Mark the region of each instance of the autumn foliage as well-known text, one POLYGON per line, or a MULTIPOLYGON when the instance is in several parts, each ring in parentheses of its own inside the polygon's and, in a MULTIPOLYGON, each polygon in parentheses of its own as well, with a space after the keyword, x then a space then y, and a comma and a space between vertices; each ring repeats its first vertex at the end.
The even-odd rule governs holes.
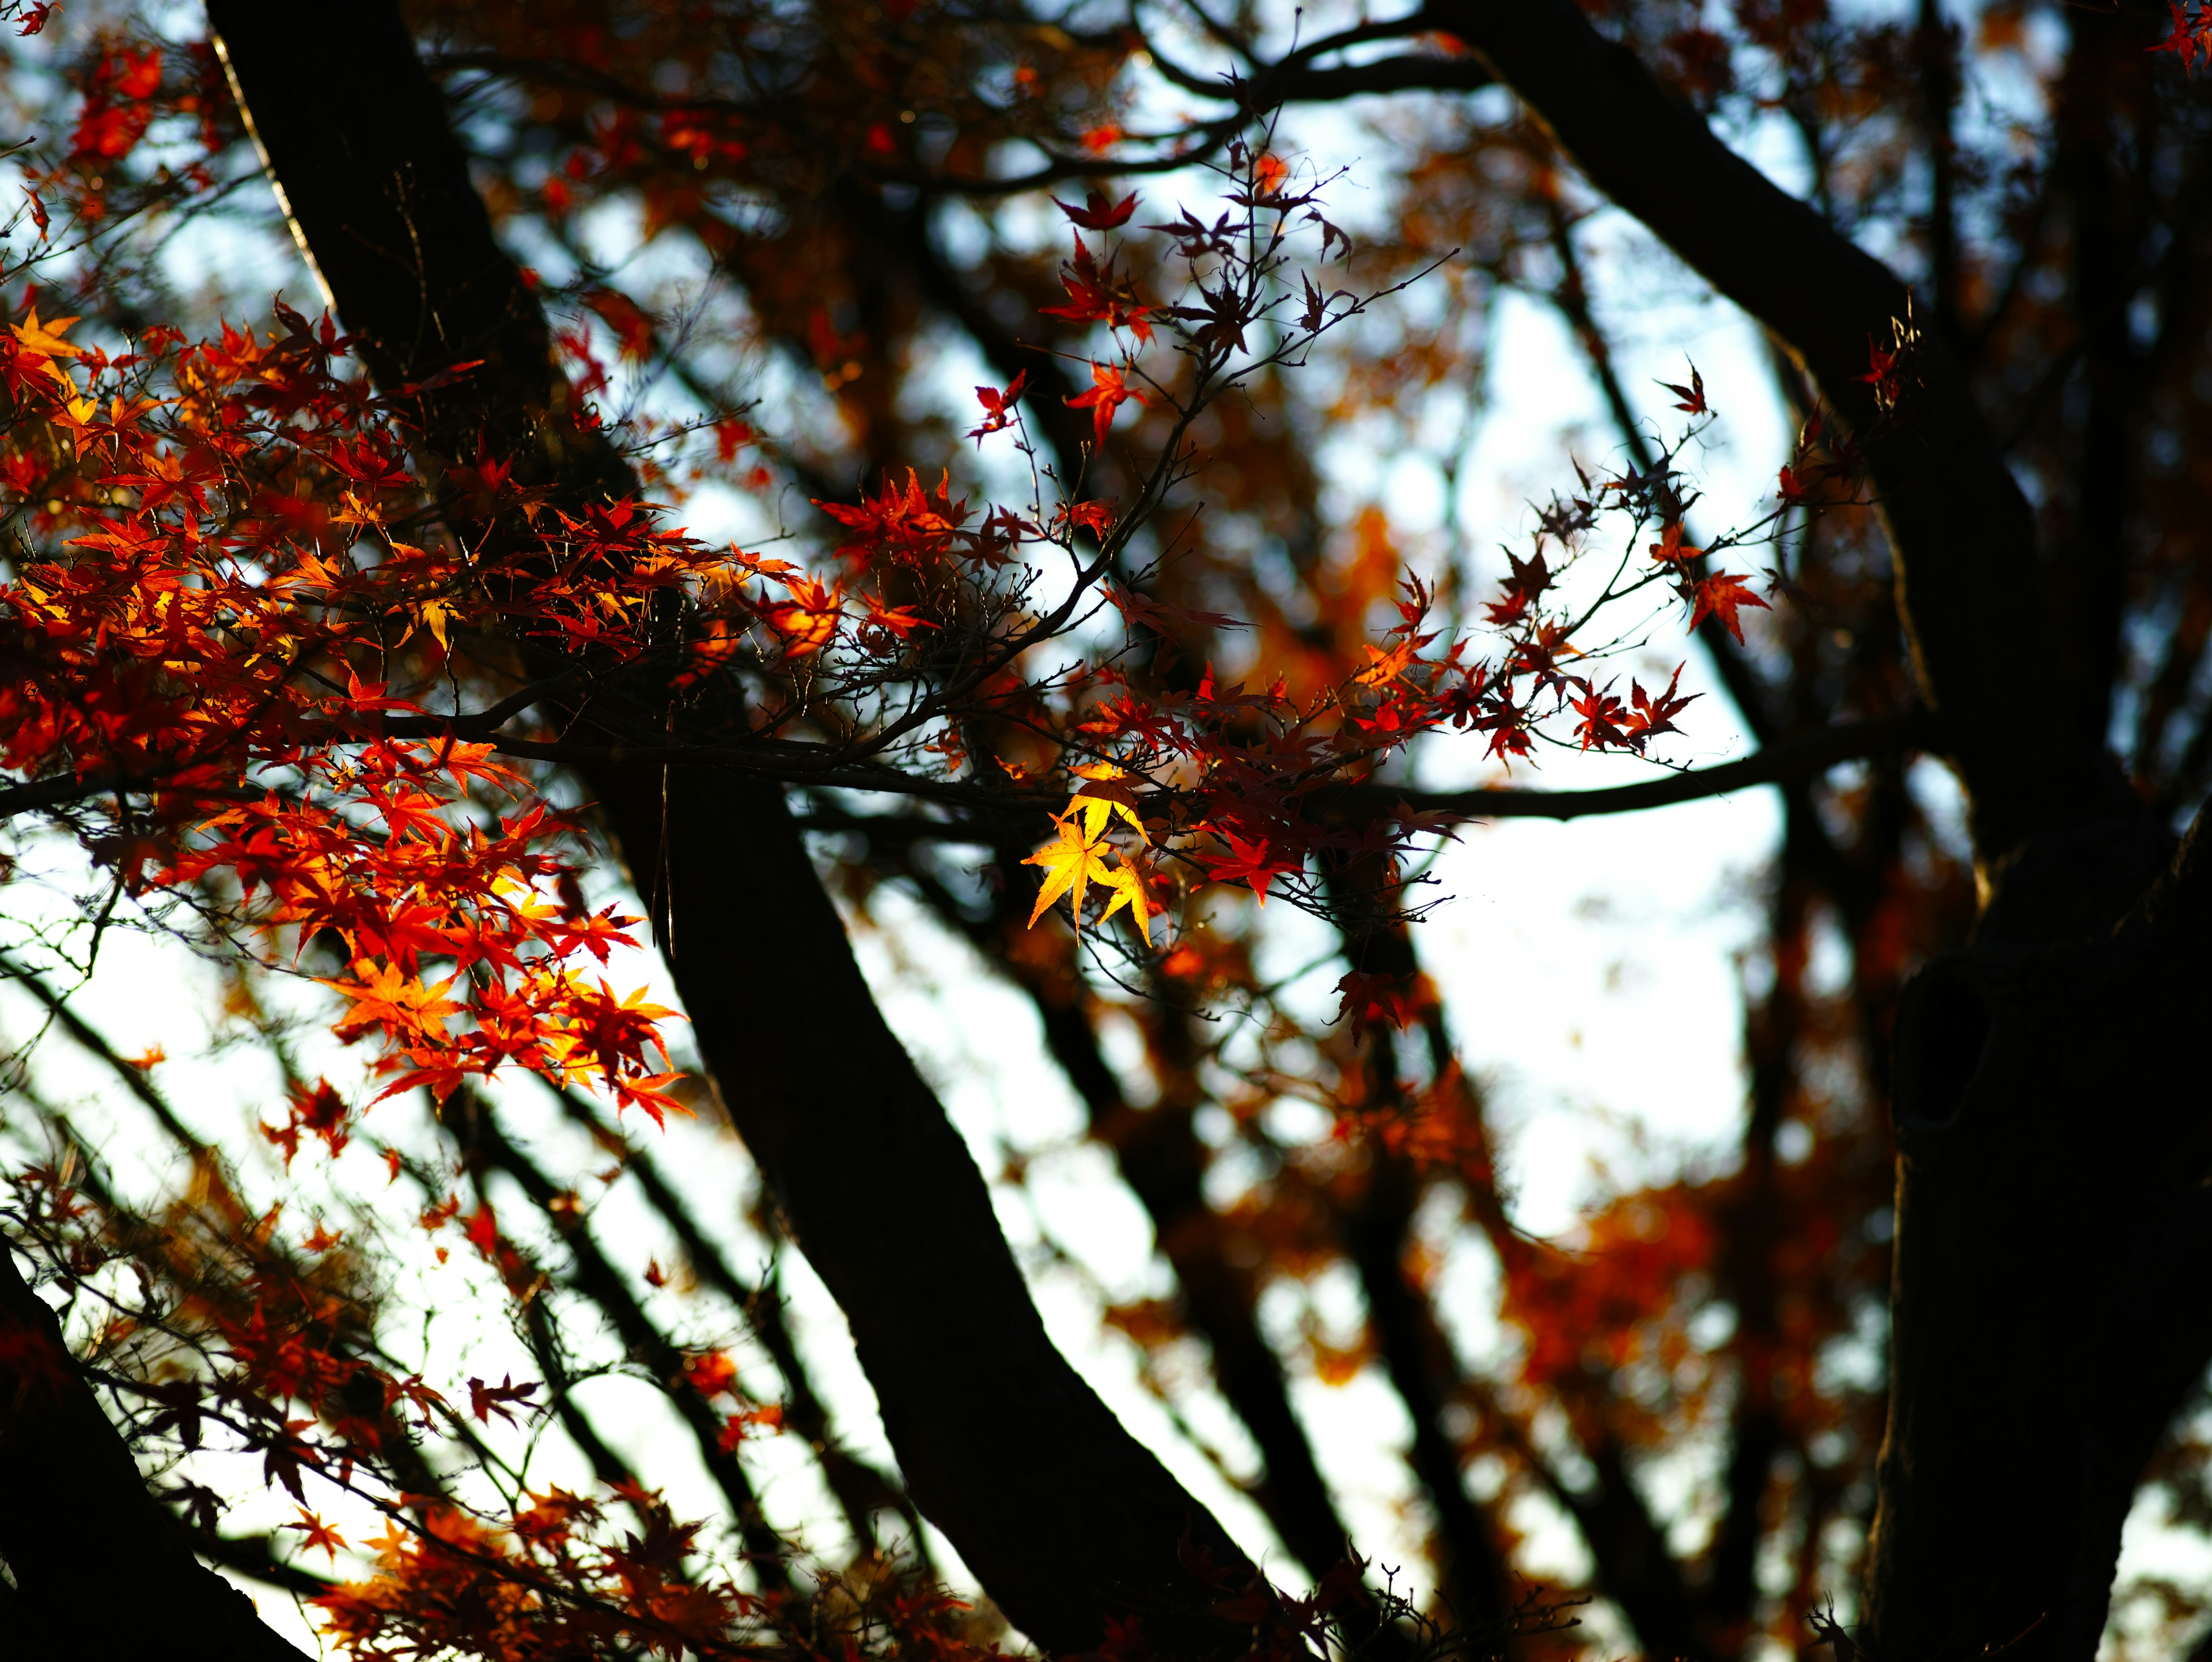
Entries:
MULTIPOLYGON (((1178 1434, 1285 1551, 1232 1562, 1203 1525, 1152 1544, 1181 1590, 1081 1612, 1099 1662, 1207 1656, 1437 1658, 1559 1648, 1594 1596, 1597 1641, 1700 1662, 1819 1641, 1850 1661, 1828 1601, 1868 1561, 1893 1257, 1891 1084, 1901 989, 1966 938, 1976 855, 1911 756, 1942 734, 1927 715, 1881 471, 1959 383, 2012 411, 2009 442, 2112 639, 2069 648, 2018 721, 2134 723, 2133 794, 2171 819, 2212 779, 2197 669, 2212 628, 2197 467, 2148 464, 2129 520, 2076 460, 2058 388, 2093 359, 2082 419, 2196 454, 2203 388, 2145 348, 2118 277, 2094 265, 2084 131, 2106 88, 2147 154, 2186 155, 2199 57, 2212 58, 2203 6, 2072 47, 2065 154, 2012 196, 1952 108, 1960 61, 2024 62, 2022 8, 1987 8, 1971 43, 1930 9, 1910 29, 1818 6, 1739 6, 1726 29, 1643 3, 1586 9, 1662 85, 1670 109, 1783 111, 1817 161, 1823 223, 1881 222, 1927 253, 1926 301, 1862 330, 1818 386, 1787 352, 1769 368, 1785 422, 1751 499, 1704 494, 1736 411, 1680 357, 1630 378, 1584 222, 1601 212, 1555 129, 1498 93, 1491 58, 1431 15, 1193 34, 1142 9, 1096 27, 1009 8, 568 4, 409 9, 493 226, 519 271, 559 395, 457 442, 451 413, 510 384, 513 365, 421 346, 414 371, 343 309, 216 286, 180 296, 163 240, 268 193, 238 103, 250 78, 210 40, 125 11, 15 5, 19 98, 56 137, 20 157, 0 301, 0 880, 88 897, 1 938, 9 1141, 0 1223, 27 1284, 0 1285, 0 1458, 10 1427, 94 1403, 143 1495, 199 1559, 297 1600, 334 1654, 496 1662, 636 1654, 986 1662, 1022 1640, 988 1603, 1035 1593, 950 1590, 925 1521, 1024 1535, 857 1452, 814 1379, 775 1264, 823 1217, 765 1148, 760 1193, 701 1201, 698 1153, 743 1109, 690 1025, 781 1051, 813 992, 683 1011, 652 989, 722 955, 775 962, 775 943, 688 934, 679 782, 732 778, 811 836, 812 861, 857 933, 922 931, 1033 1016, 1164 1263, 1151 1294, 1086 1288, 1178 1434), (1517 1217, 1510 1136, 1421 928, 1446 848, 1486 817, 1645 807, 1668 791, 1779 787, 1781 835, 1745 953, 1741 1136, 1603 1185, 1559 1239, 1517 1217), (105 941, 125 930, 216 965, 226 992, 211 1021, 282 1080, 234 1141, 82 1014, 105 941), (1454 493, 1486 392, 1490 309, 1507 294, 1559 325, 1607 423, 1549 462, 1526 512, 1479 529, 1454 493), (1370 1390, 1403 1411, 1398 1524, 1424 1555, 1395 1566, 1349 1524, 1306 1387, 1370 1390), (1301 103, 1440 94, 1380 162, 1300 148, 1301 103), (1438 528, 1328 471, 1332 435, 1436 460, 1448 505, 1438 528), (50 1072, 54 1050, 87 1057, 170 1166, 85 1135, 50 1072), (1638 770, 1623 795, 1546 791, 1541 768, 1587 752, 1638 770), (599 1387, 648 1392, 672 1470, 651 1470, 599 1387), (617 833, 619 788, 658 804, 661 848, 617 833), (2165 618, 2151 669, 2122 661, 2119 617, 2165 618), (2096 587, 2087 551, 2132 543, 2135 589, 2096 587), (1741 725, 1756 776, 1697 770, 1741 725), (1480 1357, 1464 1339, 1467 1263, 1493 1330, 1480 1357), (1924 155, 1941 216, 1905 201, 1924 155)), ((2174 319, 2197 319, 2183 164, 2144 163, 2148 277, 2174 319)), ((2200 1451, 2177 1431, 2153 1479, 2193 1517, 2200 1451)), ((1000 1204, 1024 1192, 1027 1155, 988 1172, 1000 1204)))

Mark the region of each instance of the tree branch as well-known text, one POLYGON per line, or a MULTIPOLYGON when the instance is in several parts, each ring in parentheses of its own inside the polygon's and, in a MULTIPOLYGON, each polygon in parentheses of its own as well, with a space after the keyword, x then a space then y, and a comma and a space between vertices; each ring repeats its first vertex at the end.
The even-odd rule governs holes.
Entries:
POLYGON ((1466 819, 1546 819, 1563 821, 1595 815, 1635 812, 1814 776, 1840 763, 1929 746, 1937 727, 1931 712, 1916 708, 1899 714, 1843 723, 1769 746, 1736 762, 1678 772, 1632 785, 1581 790, 1522 790, 1496 788, 1452 790, 1400 789, 1369 785, 1325 788, 1307 799, 1316 810, 1357 807, 1378 813, 1401 803, 1414 810, 1466 819))
POLYGON ((1571 0, 1434 0, 1420 15, 1468 44, 1517 93, 1595 185, 1651 229, 1714 286, 1784 339, 1860 439, 1900 569, 1900 594, 1928 699, 1946 715, 1945 740, 1971 796, 1977 841, 1986 859, 2049 827, 2129 812, 2121 785, 2095 737, 2066 721, 2023 721, 2020 703, 2057 673, 2057 636, 2040 592, 2032 515, 1948 346, 1924 336, 1906 353, 1898 409, 1886 412, 1867 376, 1872 345, 1891 346, 1897 324, 1911 317, 1907 288, 1894 274, 1727 147, 1693 108, 1664 88, 1627 48, 1604 38, 1571 0))

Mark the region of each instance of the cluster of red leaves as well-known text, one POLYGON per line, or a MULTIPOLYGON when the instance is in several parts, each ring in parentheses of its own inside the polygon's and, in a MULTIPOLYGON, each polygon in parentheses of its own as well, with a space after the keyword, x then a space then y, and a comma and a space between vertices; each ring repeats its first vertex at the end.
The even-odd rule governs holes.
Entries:
MULTIPOLYGON (((64 149, 48 165, 26 167, 30 211, 43 239, 55 214, 90 228, 155 201, 206 192, 216 185, 207 161, 237 137, 234 107, 223 87, 221 64, 209 41, 174 46, 102 28, 75 56, 70 76, 82 99, 64 149), (149 167, 141 151, 159 148, 161 164, 149 167), (191 147, 180 153, 173 140, 191 147)), ((0 9, 0 22, 15 21, 18 35, 42 33, 60 6, 13 0, 0 9)))
POLYGON ((117 794, 108 834, 88 838, 125 889, 234 883, 245 912, 263 927, 340 944, 345 968, 329 983, 354 1002, 341 1032, 380 1036, 392 1092, 426 1084, 439 1093, 513 1062, 570 1082, 592 1081, 657 1115, 665 1102, 655 1022, 667 1013, 576 970, 629 941, 627 918, 582 906, 567 854, 575 831, 483 742, 462 742, 416 703, 389 696, 380 671, 412 640, 418 659, 442 661, 453 630, 485 625, 498 596, 533 632, 615 655, 636 650, 635 624, 688 548, 621 505, 558 527, 565 558, 491 572, 454 544, 416 548, 386 530, 386 515, 416 508, 399 436, 362 383, 337 373, 344 343, 287 312, 288 333, 265 341, 240 330, 182 350, 159 332, 124 357, 73 345, 33 308, 0 345, 0 388, 15 417, 0 447, 0 494, 63 547, 22 561, 0 592, 0 762, 31 788, 117 794), (517 805, 505 814, 484 805, 502 794, 517 805), (411 719, 422 737, 391 733, 411 719))
POLYGON ((2176 0, 2168 0, 2173 27, 2166 38, 2148 49, 2154 52, 2172 52, 2178 57, 2187 73, 2193 74, 2197 60, 2201 54, 2208 64, 2212 64, 2212 7, 2200 3, 2189 10, 2176 0))

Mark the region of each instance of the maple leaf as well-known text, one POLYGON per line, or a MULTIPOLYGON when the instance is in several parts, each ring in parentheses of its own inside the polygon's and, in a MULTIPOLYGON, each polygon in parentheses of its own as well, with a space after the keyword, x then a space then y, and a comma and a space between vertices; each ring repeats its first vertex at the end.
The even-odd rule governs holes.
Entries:
POLYGON ((585 296, 584 303, 602 320, 616 335, 621 356, 626 360, 639 361, 651 355, 654 321, 629 297, 615 290, 599 290, 585 296))
POLYGON ((2198 15, 2192 21, 2176 0, 2168 0, 2173 27, 2168 36, 2147 50, 2152 53, 2172 52, 2184 64, 2185 73, 2193 75, 2196 55, 2200 52, 2205 53, 2208 62, 2212 62, 2212 7, 2200 7, 2198 15))
POLYGON ((1111 872, 1102 856, 1109 846, 1087 835, 1073 814, 1056 818, 1057 840, 1036 849, 1022 863, 1041 867, 1045 875, 1027 926, 1033 928, 1044 911, 1064 893, 1069 896, 1075 928, 1079 934, 1082 920, 1082 905, 1090 881, 1111 882, 1111 872))
POLYGON ((1139 925, 1147 947, 1151 945, 1150 916, 1165 909, 1152 900, 1146 888, 1145 872, 1125 854, 1114 869, 1101 880, 1113 896, 1098 919, 1102 925, 1126 905, 1139 925))
POLYGON ((1691 385, 1687 387, 1663 381, 1656 383, 1674 394, 1680 401, 1674 407, 1695 416, 1707 413, 1708 408, 1701 376, 1692 362, 1691 385))
POLYGON ((613 1084, 618 1113, 634 1105, 649 1117, 657 1127, 665 1128, 667 1115, 672 1112, 684 1117, 695 1117, 692 1109, 665 1089, 682 1079, 680 1073, 620 1077, 613 1084))
POLYGON ((709 1397, 731 1391, 738 1381, 738 1368, 728 1356, 719 1351, 695 1354, 684 1360, 684 1371, 686 1382, 702 1397, 709 1397))
POLYGON ((28 350, 47 356, 78 357, 82 356, 82 350, 61 339, 62 335, 80 319, 74 316, 57 319, 42 325, 34 303, 28 308, 24 323, 10 326, 15 338, 28 350))
POLYGON ((419 705, 409 700, 387 697, 387 682, 366 683, 349 669, 348 708, 364 713, 385 711, 409 713, 421 713, 419 705))
POLYGON ((1405 1030, 1419 1015, 1422 1001, 1418 989, 1396 977, 1354 971, 1345 975, 1335 986, 1342 998, 1336 1020, 1349 1019, 1358 1023, 1373 1020, 1386 1020, 1399 1030, 1405 1030))
POLYGON ((1583 684, 1582 696, 1570 702, 1581 719, 1576 734, 1584 751, 1626 743, 1619 724, 1625 713, 1620 701, 1607 692, 1583 684))
POLYGON ((1506 597, 1503 602, 1485 603, 1491 624, 1504 626, 1517 621, 1553 582, 1553 577, 1540 549, 1525 563, 1508 551, 1507 556, 1510 575, 1500 584, 1506 597))
POLYGON ((321 1254, 328 1251, 341 1243, 343 1238, 343 1233, 329 1231, 319 1218, 313 1230, 301 1239, 302 1249, 313 1254, 321 1254))
POLYGON ((781 1430, 785 1421, 781 1404, 754 1404, 726 1416, 717 1439, 718 1445, 724 1452, 733 1452, 740 1444, 759 1429, 781 1430))
POLYGON ((495 1258, 499 1244, 499 1234, 495 1211, 490 1202, 486 1200, 465 1224, 465 1234, 471 1243, 488 1258, 495 1258))
POLYGON ((382 1026, 390 1036, 398 1038, 418 1034, 433 1038, 445 1036, 444 1016, 459 1013, 461 1008, 441 995, 455 981, 454 976, 429 986, 391 964, 374 965, 356 964, 354 981, 325 981, 354 1001, 354 1007, 335 1028, 341 1037, 361 1032, 372 1025, 382 1026))
POLYGON ((1693 630, 1708 615, 1717 617, 1739 642, 1744 640, 1737 613, 1740 607, 1747 605, 1769 610, 1768 603, 1751 592, 1744 578, 1720 572, 1698 581, 1682 585, 1683 598, 1692 602, 1693 611, 1689 627, 1693 630))
POLYGON ((527 1406, 529 1397, 543 1387, 536 1381, 516 1386, 509 1373, 497 1387, 487 1385, 481 1379, 471 1377, 468 1381, 471 1397, 471 1412, 482 1422, 488 1424, 494 1415, 510 1423, 515 1423, 515 1417, 508 1404, 518 1403, 527 1406))
POLYGON ((323 1549, 334 1562, 337 1549, 349 1544, 344 1537, 336 1530, 324 1524, 318 1515, 301 1506, 296 1507, 301 1522, 279 1526, 286 1530, 299 1532, 303 1536, 303 1547, 308 1549, 323 1549))
POLYGON ((1064 305, 1040 308, 1040 315, 1060 317, 1076 323, 1103 322, 1115 330, 1127 326, 1139 340, 1150 340, 1152 331, 1146 307, 1138 301, 1131 286, 1118 277, 1113 259, 1102 267, 1079 235, 1072 260, 1061 266, 1060 281, 1070 299, 1064 305))
POLYGON ((1115 520, 1115 505, 1111 500, 1093 500, 1085 502, 1062 504, 1058 522, 1085 529, 1102 540, 1111 530, 1115 520))
POLYGON ((844 585, 826 585, 812 578, 795 575, 780 578, 790 597, 787 600, 762 603, 757 610, 781 636, 783 657, 794 662, 815 654, 830 646, 844 616, 844 585))
POLYGON ((1071 770, 1087 782, 1078 788, 1069 803, 1068 813, 1082 812, 1085 840, 1096 843, 1102 835, 1110 817, 1125 820, 1149 846, 1149 838, 1138 815, 1133 791, 1122 782, 1130 776, 1125 770, 1112 763, 1100 762, 1078 765, 1071 770))
POLYGON ((938 626, 908 607, 887 606, 879 594, 865 594, 860 597, 868 612, 864 623, 866 627, 884 630, 903 642, 918 629, 933 629, 938 626))
POLYGON ((1196 259, 1207 254, 1225 255, 1232 247, 1235 237, 1231 215, 1224 211, 1211 228, 1204 224, 1185 209, 1179 222, 1146 225, 1144 228, 1167 234, 1178 239, 1177 253, 1185 259, 1196 259))
POLYGON ((1677 666, 1666 689, 1656 696, 1647 694, 1639 683, 1632 680, 1632 712, 1624 728, 1629 744, 1640 754, 1649 739, 1662 734, 1679 731, 1672 719, 1701 694, 1678 695, 1677 689, 1682 666, 1677 666))
POLYGON ((1112 203, 1103 192, 1093 188, 1087 192, 1087 205, 1079 209, 1054 198, 1055 204, 1073 223, 1085 229, 1102 233, 1125 225, 1132 216, 1137 204, 1137 197, 1133 193, 1116 204, 1112 203))
POLYGON ((1072 408, 1090 408, 1093 413, 1096 447, 1103 450, 1114 416, 1121 404, 1133 400, 1145 405, 1150 402, 1143 393, 1127 387, 1121 368, 1094 362, 1091 366, 1094 387, 1064 401, 1072 408))
POLYGON ((1173 638, 1181 625, 1196 624, 1212 628, 1243 629, 1250 626, 1244 621, 1224 613, 1191 610, 1139 594, 1136 590, 1109 583, 1103 587, 1105 596, 1128 624, 1163 639, 1173 638))
POLYGON ((1665 527, 1661 542, 1650 545, 1649 550, 1651 560, 1662 564, 1684 563, 1702 557, 1704 551, 1684 541, 1685 526, 1679 521, 1670 521, 1665 527))
POLYGON ((985 420, 976 428, 969 430, 967 435, 980 442, 981 437, 1005 429, 1013 423, 1015 405, 1026 387, 1026 373, 1024 369, 1003 391, 986 386, 978 386, 975 390, 979 402, 985 411, 985 420))
POLYGON ((263 1135, 282 1150, 288 1169, 295 1154, 301 1132, 309 1132, 324 1139, 333 1156, 342 1152, 349 1141, 348 1110, 343 1099, 326 1079, 319 1079, 313 1087, 298 1082, 290 1088, 288 1121, 283 1127, 262 1126, 263 1135))
POLYGON ((1218 883, 1246 882, 1254 891, 1262 908, 1273 875, 1298 872, 1304 869, 1304 859, 1269 858, 1270 840, 1264 837, 1251 843, 1232 832, 1221 833, 1232 851, 1227 858, 1216 856, 1206 861, 1209 879, 1218 883))
POLYGON ((1406 639, 1386 651, 1370 643, 1362 646, 1368 661, 1365 666, 1355 673, 1352 679, 1356 684, 1374 687, 1384 686, 1403 673, 1412 661, 1419 643, 1406 639))

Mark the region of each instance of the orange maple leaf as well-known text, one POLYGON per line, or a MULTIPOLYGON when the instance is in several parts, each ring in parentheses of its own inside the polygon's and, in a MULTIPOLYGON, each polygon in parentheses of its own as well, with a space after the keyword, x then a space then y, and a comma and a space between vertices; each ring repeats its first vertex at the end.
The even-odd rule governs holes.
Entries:
POLYGON ((324 1524, 317 1514, 302 1506, 296 1507, 301 1522, 280 1526, 300 1533, 304 1537, 303 1546, 309 1549, 321 1549, 334 1562, 337 1549, 350 1544, 337 1531, 324 1524))
POLYGON ((34 305, 28 308, 24 324, 12 326, 12 331, 20 343, 31 350, 49 356, 76 357, 82 356, 81 349, 67 343, 61 337, 78 319, 73 316, 56 319, 42 325, 34 305))
POLYGON ((1094 382, 1093 387, 1065 401, 1071 408, 1090 408, 1093 413, 1096 447, 1103 448, 1115 412, 1122 403, 1132 401, 1148 405, 1150 400, 1141 393, 1126 386, 1123 373, 1119 368, 1094 362, 1091 366, 1094 382))

